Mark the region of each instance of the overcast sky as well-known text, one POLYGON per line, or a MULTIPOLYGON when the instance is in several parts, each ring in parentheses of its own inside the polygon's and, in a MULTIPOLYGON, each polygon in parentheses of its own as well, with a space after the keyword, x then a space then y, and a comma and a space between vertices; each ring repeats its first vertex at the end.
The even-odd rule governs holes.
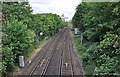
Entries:
POLYGON ((64 17, 68 17, 70 20, 72 18, 75 12, 75 9, 77 5, 82 1, 80 0, 29 0, 31 6, 33 10, 34 15, 36 13, 55 13, 61 16, 63 14, 66 16, 64 17))

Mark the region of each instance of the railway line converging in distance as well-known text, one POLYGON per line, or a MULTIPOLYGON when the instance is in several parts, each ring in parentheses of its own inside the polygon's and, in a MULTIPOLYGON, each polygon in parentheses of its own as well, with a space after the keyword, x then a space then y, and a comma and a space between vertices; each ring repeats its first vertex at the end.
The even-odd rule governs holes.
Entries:
POLYGON ((21 68, 21 70, 13 76, 16 77, 20 75, 23 75, 29 77, 37 76, 42 77, 53 75, 57 77, 61 77, 65 76, 74 77, 75 75, 79 75, 84 76, 84 74, 85 74, 81 65, 79 61, 79 59, 77 55, 77 51, 76 53, 74 49, 74 44, 70 28, 68 27, 66 27, 64 28, 53 36, 51 39, 51 40, 48 41, 45 46, 41 48, 41 49, 37 54, 31 61, 31 63, 27 63, 24 68, 21 68))

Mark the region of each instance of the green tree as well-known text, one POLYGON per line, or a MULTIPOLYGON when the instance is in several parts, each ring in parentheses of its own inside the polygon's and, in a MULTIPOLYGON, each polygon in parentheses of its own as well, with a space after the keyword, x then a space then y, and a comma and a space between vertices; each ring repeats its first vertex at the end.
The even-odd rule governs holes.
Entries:
POLYGON ((16 20, 12 21, 14 22, 8 22, 7 25, 3 25, 2 29, 3 33, 4 31, 2 40, 3 48, 3 55, 2 53, 3 57, 2 57, 4 64, 5 62, 6 69, 7 71, 12 70, 12 67, 14 67, 16 61, 18 61, 18 56, 21 55, 25 55, 29 53, 30 51, 27 50, 32 46, 32 45, 34 41, 34 32, 33 32, 26 27, 28 26, 22 23, 24 22, 19 22, 16 20))
POLYGON ((119 27, 120 23, 120 2, 112 3, 113 2, 95 3, 88 3, 82 2, 77 6, 75 14, 72 20, 73 26, 76 27, 81 28, 79 29, 83 30, 84 35, 84 39, 90 40, 87 42, 91 43, 91 46, 87 45, 87 47, 86 51, 83 52, 84 55, 81 56, 83 56, 84 64, 87 64, 83 66, 86 66, 88 69, 89 64, 92 62, 94 62, 95 66, 94 67, 95 73, 116 73, 120 72, 118 68, 120 64, 120 45, 120 25, 119 27), (96 43, 97 43, 95 47, 94 44, 96 43))

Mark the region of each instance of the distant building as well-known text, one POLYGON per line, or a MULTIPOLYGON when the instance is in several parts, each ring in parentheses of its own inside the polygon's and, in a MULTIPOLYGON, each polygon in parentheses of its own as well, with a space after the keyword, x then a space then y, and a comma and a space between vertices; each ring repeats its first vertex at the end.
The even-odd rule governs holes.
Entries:
POLYGON ((66 22, 65 21, 65 18, 63 13, 61 16, 62 21, 66 22))
POLYGON ((64 21, 65 22, 67 18, 68 20, 68 17, 65 17, 63 13, 61 16, 62 21, 64 21))
POLYGON ((40 13, 41 16, 45 16, 46 15, 50 13, 40 13))

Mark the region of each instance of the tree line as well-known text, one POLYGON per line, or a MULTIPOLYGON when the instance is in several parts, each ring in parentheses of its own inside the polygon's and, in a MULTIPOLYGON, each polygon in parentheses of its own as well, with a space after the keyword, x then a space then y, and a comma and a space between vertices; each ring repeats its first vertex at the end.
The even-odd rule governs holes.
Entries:
POLYGON ((73 27, 78 28, 82 31, 84 39, 84 41, 83 45, 79 46, 80 47, 79 50, 83 63, 85 71, 88 73, 86 74, 106 74, 104 73, 111 74, 109 73, 116 74, 120 74, 120 2, 93 2, 95 3, 90 2, 88 3, 82 2, 76 7, 76 11, 72 20, 73 26, 73 27))

